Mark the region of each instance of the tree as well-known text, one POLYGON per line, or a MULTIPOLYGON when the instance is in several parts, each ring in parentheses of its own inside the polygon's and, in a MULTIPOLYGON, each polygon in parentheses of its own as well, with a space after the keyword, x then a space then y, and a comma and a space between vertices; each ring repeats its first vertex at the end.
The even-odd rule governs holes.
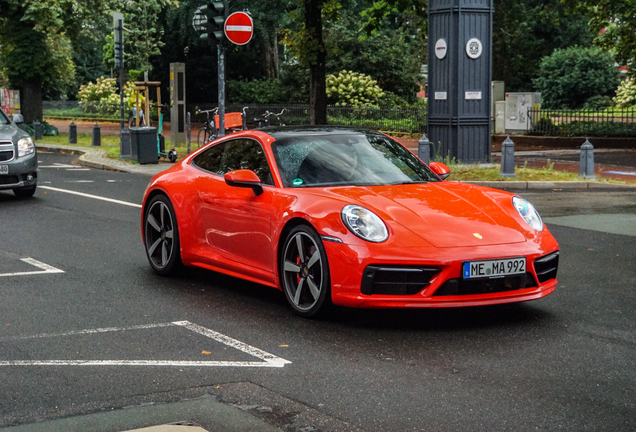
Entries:
POLYGON ((537 90, 542 92, 543 107, 557 109, 568 108, 572 109, 581 108, 588 99, 595 96, 611 96, 615 92, 619 81, 618 72, 614 66, 614 60, 612 55, 597 48, 572 47, 564 50, 555 50, 553 54, 542 59, 537 79, 533 80, 537 90))
POLYGON ((567 13, 566 8, 557 0, 493 0, 494 11, 493 22, 493 80, 505 81, 506 91, 533 91, 532 80, 536 75, 542 58, 549 55, 556 49, 564 49, 575 45, 587 47, 592 46, 592 37, 589 31, 588 16, 578 13, 567 13))
POLYGON ((627 66, 631 73, 636 73, 636 21, 636 3, 632 0, 561 0, 572 10, 587 14, 591 17, 590 22, 591 31, 595 37, 594 43, 614 53, 619 64, 627 66))
POLYGON ((9 80, 10 85, 21 89, 22 110, 26 123, 42 118, 42 90, 53 88, 61 84, 66 84, 73 78, 74 68, 71 58, 72 54, 71 43, 90 28, 90 24, 95 16, 103 15, 109 7, 109 0, 58 0, 54 2, 46 0, 33 0, 26 2, 19 0, 0 0, 0 66, 3 76, 9 80))

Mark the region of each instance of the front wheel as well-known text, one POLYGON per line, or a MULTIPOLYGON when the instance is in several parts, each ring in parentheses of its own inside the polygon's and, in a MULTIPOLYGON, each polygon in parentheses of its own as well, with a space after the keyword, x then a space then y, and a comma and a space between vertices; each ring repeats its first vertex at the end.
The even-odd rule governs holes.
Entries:
POLYGON ((14 194, 19 198, 28 198, 33 196, 36 190, 36 186, 34 184, 34 186, 23 188, 19 188, 13 189, 14 194))
POLYGON ((200 147, 210 141, 210 136, 209 131, 205 128, 203 128, 199 130, 198 137, 198 146, 200 147))
POLYGON ((298 225, 288 235, 283 246, 279 269, 282 288, 287 300, 293 309, 298 315, 309 318, 323 312, 330 305, 330 294, 331 288, 329 268, 325 249, 318 234, 312 227, 305 225, 298 225))
POLYGON ((173 207, 169 199, 164 195, 156 195, 147 206, 144 217, 144 230, 145 248, 150 265, 157 274, 165 276, 177 273, 182 267, 182 263, 180 255, 180 247, 178 227, 173 207))

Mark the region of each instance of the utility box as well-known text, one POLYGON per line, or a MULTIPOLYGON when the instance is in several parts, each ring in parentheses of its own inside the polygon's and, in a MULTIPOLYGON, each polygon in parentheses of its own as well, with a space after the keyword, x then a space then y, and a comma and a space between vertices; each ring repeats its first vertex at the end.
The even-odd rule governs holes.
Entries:
POLYGON ((0 89, 0 107, 5 113, 9 115, 16 114, 21 114, 20 95, 20 90, 0 89))
POLYGON ((186 115, 185 74, 185 63, 170 63, 170 104, 171 138, 172 146, 175 147, 186 143, 186 130, 185 119, 186 115))
POLYGON ((158 164, 157 128, 153 127, 133 127, 130 128, 132 160, 141 164, 158 164))
POLYGON ((514 93, 506 93, 505 118, 505 127, 506 133, 518 133, 527 131, 531 128, 531 123, 528 117, 528 109, 540 109, 541 105, 541 92, 516 92, 514 93))

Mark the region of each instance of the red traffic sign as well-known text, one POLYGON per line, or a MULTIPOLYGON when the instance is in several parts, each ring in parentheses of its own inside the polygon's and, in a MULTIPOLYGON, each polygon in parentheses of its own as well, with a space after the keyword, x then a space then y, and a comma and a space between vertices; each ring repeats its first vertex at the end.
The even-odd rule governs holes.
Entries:
POLYGON ((224 30, 226 37, 233 43, 239 45, 245 45, 250 41, 253 35, 253 21, 249 14, 242 12, 234 12, 225 20, 224 30))

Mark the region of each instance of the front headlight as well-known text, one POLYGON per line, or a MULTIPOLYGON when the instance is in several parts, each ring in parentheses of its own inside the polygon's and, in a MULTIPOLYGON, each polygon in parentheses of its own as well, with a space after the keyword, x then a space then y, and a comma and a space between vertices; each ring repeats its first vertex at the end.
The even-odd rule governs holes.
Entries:
POLYGON ((387 240, 388 236, 388 231, 385 224, 377 215, 363 207, 355 205, 347 205, 342 209, 341 214, 342 220, 349 230, 357 236, 367 241, 377 243, 387 240))
POLYGON ((18 142, 18 157, 22 157, 26 156, 35 152, 35 146, 31 137, 27 137, 25 138, 21 138, 18 142))
POLYGON ((511 199, 515 208, 523 219, 533 228, 538 231, 543 231, 543 224, 542 220, 540 216, 532 204, 526 200, 520 197, 515 196, 511 199))

